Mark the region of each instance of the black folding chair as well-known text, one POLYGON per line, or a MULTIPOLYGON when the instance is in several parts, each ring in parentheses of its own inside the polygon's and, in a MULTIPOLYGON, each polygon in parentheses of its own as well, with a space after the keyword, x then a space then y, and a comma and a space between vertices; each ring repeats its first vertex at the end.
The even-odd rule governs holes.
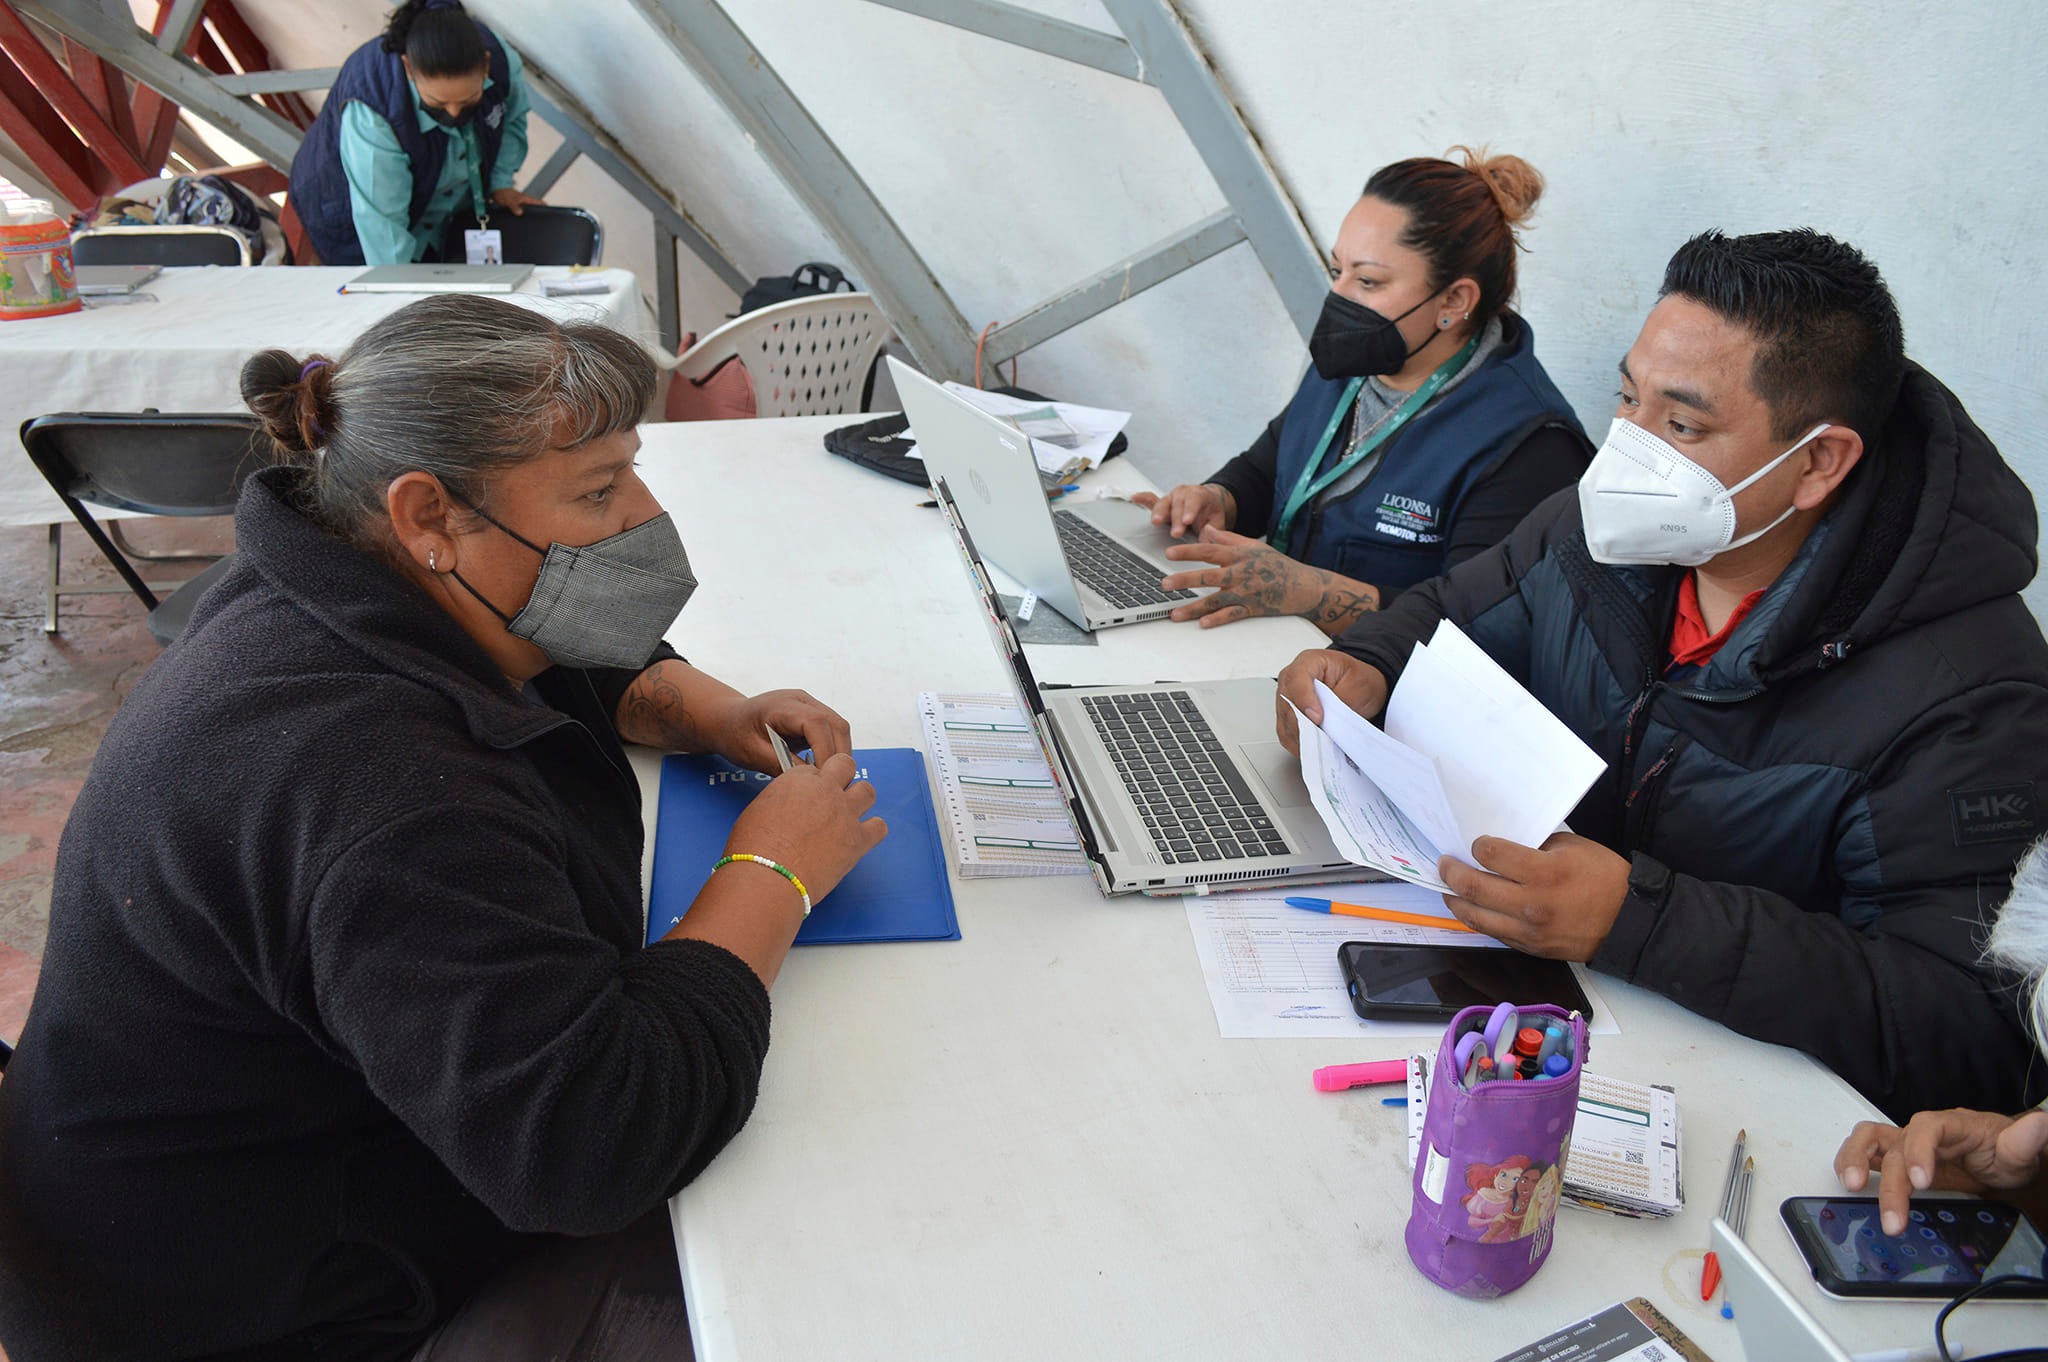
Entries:
POLYGON ((206 265, 245 266, 251 264, 247 239, 228 227, 195 225, 166 225, 88 229, 72 237, 73 265, 140 265, 183 266, 206 265))
MULTIPOLYGON (((502 263, 545 265, 600 265, 603 246, 603 229, 594 215, 579 207, 547 205, 529 206, 518 216, 507 211, 491 213, 490 226, 502 234, 502 263)), ((467 259, 464 232, 478 226, 475 217, 466 211, 452 217, 442 237, 441 256, 444 261, 460 262, 467 259)))
MULTIPOLYGON (((141 413, 61 413, 32 419, 21 427, 21 441, 31 460, 92 540, 149 611, 148 628, 160 644, 168 645, 180 635, 199 596, 228 570, 231 553, 183 583, 148 583, 88 509, 87 503, 131 512, 168 516, 216 516, 232 513, 242 479, 269 460, 259 423, 246 414, 170 414, 145 411, 141 413)), ((123 589, 60 584, 61 526, 50 526, 50 550, 45 632, 58 632, 58 596, 123 589)))

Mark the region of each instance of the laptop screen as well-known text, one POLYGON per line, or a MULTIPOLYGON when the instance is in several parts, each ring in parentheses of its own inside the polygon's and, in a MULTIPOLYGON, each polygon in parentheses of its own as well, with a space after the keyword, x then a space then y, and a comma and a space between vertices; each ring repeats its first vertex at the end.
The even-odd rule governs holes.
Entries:
POLYGON ((1078 786, 1052 737, 1050 722, 1023 648, 1007 618, 988 573, 961 518, 956 502, 943 476, 932 479, 933 493, 950 527, 970 579, 978 593, 991 634, 1010 674, 1022 706, 1030 718, 1049 768, 1067 806, 1069 819, 1089 860, 1099 865, 1103 862, 1078 795, 1078 786))

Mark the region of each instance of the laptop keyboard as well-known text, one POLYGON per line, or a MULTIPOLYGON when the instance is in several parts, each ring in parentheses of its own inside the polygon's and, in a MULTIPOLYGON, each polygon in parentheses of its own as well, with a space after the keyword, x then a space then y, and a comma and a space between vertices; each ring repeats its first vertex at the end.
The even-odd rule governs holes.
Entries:
POLYGON ((1156 850, 1167 863, 1261 859, 1288 854, 1287 843, 1185 690, 1083 697, 1084 706, 1142 816, 1156 850))
POLYGON ((1196 595, 1190 590, 1162 591, 1159 585, 1162 573, 1159 567, 1122 545, 1092 525, 1069 512, 1056 512, 1053 516, 1070 569, 1083 583, 1117 607, 1133 607, 1191 599, 1196 595))

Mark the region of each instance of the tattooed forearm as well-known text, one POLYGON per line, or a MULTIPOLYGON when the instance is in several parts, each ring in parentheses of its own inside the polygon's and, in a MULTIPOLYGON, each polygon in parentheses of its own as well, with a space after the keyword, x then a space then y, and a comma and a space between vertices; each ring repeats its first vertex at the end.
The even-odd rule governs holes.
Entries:
POLYGON ((664 666, 657 666, 646 671, 635 680, 622 699, 618 716, 620 736, 641 744, 671 750, 695 750, 695 731, 690 722, 682 690, 664 666))

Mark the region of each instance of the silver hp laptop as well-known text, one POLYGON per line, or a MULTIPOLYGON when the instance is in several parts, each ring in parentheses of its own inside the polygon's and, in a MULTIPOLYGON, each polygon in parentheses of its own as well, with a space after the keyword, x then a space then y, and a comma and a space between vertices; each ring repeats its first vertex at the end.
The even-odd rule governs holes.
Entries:
POLYGON ((1746 1357, 1752 1362, 1852 1362, 1852 1357, 1800 1303, 1728 1224, 1717 1217, 1711 1224, 1711 1242, 1722 1268, 1727 1303, 1731 1308, 1746 1357))
POLYGON ((518 288, 532 272, 532 265, 473 265, 451 263, 391 265, 374 267, 351 279, 341 288, 343 293, 509 293, 518 288))
POLYGON ((937 477, 933 489, 952 527, 999 650, 1037 734, 1099 885, 1105 893, 1190 891, 1202 886, 1362 874, 1335 847, 1301 779, 1299 762, 1275 739, 1275 681, 1266 679, 1076 688, 1041 688, 1035 681, 946 480, 937 477))
POLYGON ((1175 541, 1166 530, 1152 526, 1150 512, 1126 502, 1094 502, 1056 511, 1049 506, 1028 439, 1006 420, 988 413, 891 357, 891 373, 930 478, 944 478, 959 496, 961 515, 988 557, 1078 627, 1087 630, 1160 618, 1200 592, 1160 590, 1163 575, 1200 566, 1166 560, 1163 551, 1175 541))
POLYGON ((75 281, 80 297, 120 296, 130 294, 160 274, 163 266, 152 264, 118 264, 114 265, 82 265, 75 268, 75 281))

